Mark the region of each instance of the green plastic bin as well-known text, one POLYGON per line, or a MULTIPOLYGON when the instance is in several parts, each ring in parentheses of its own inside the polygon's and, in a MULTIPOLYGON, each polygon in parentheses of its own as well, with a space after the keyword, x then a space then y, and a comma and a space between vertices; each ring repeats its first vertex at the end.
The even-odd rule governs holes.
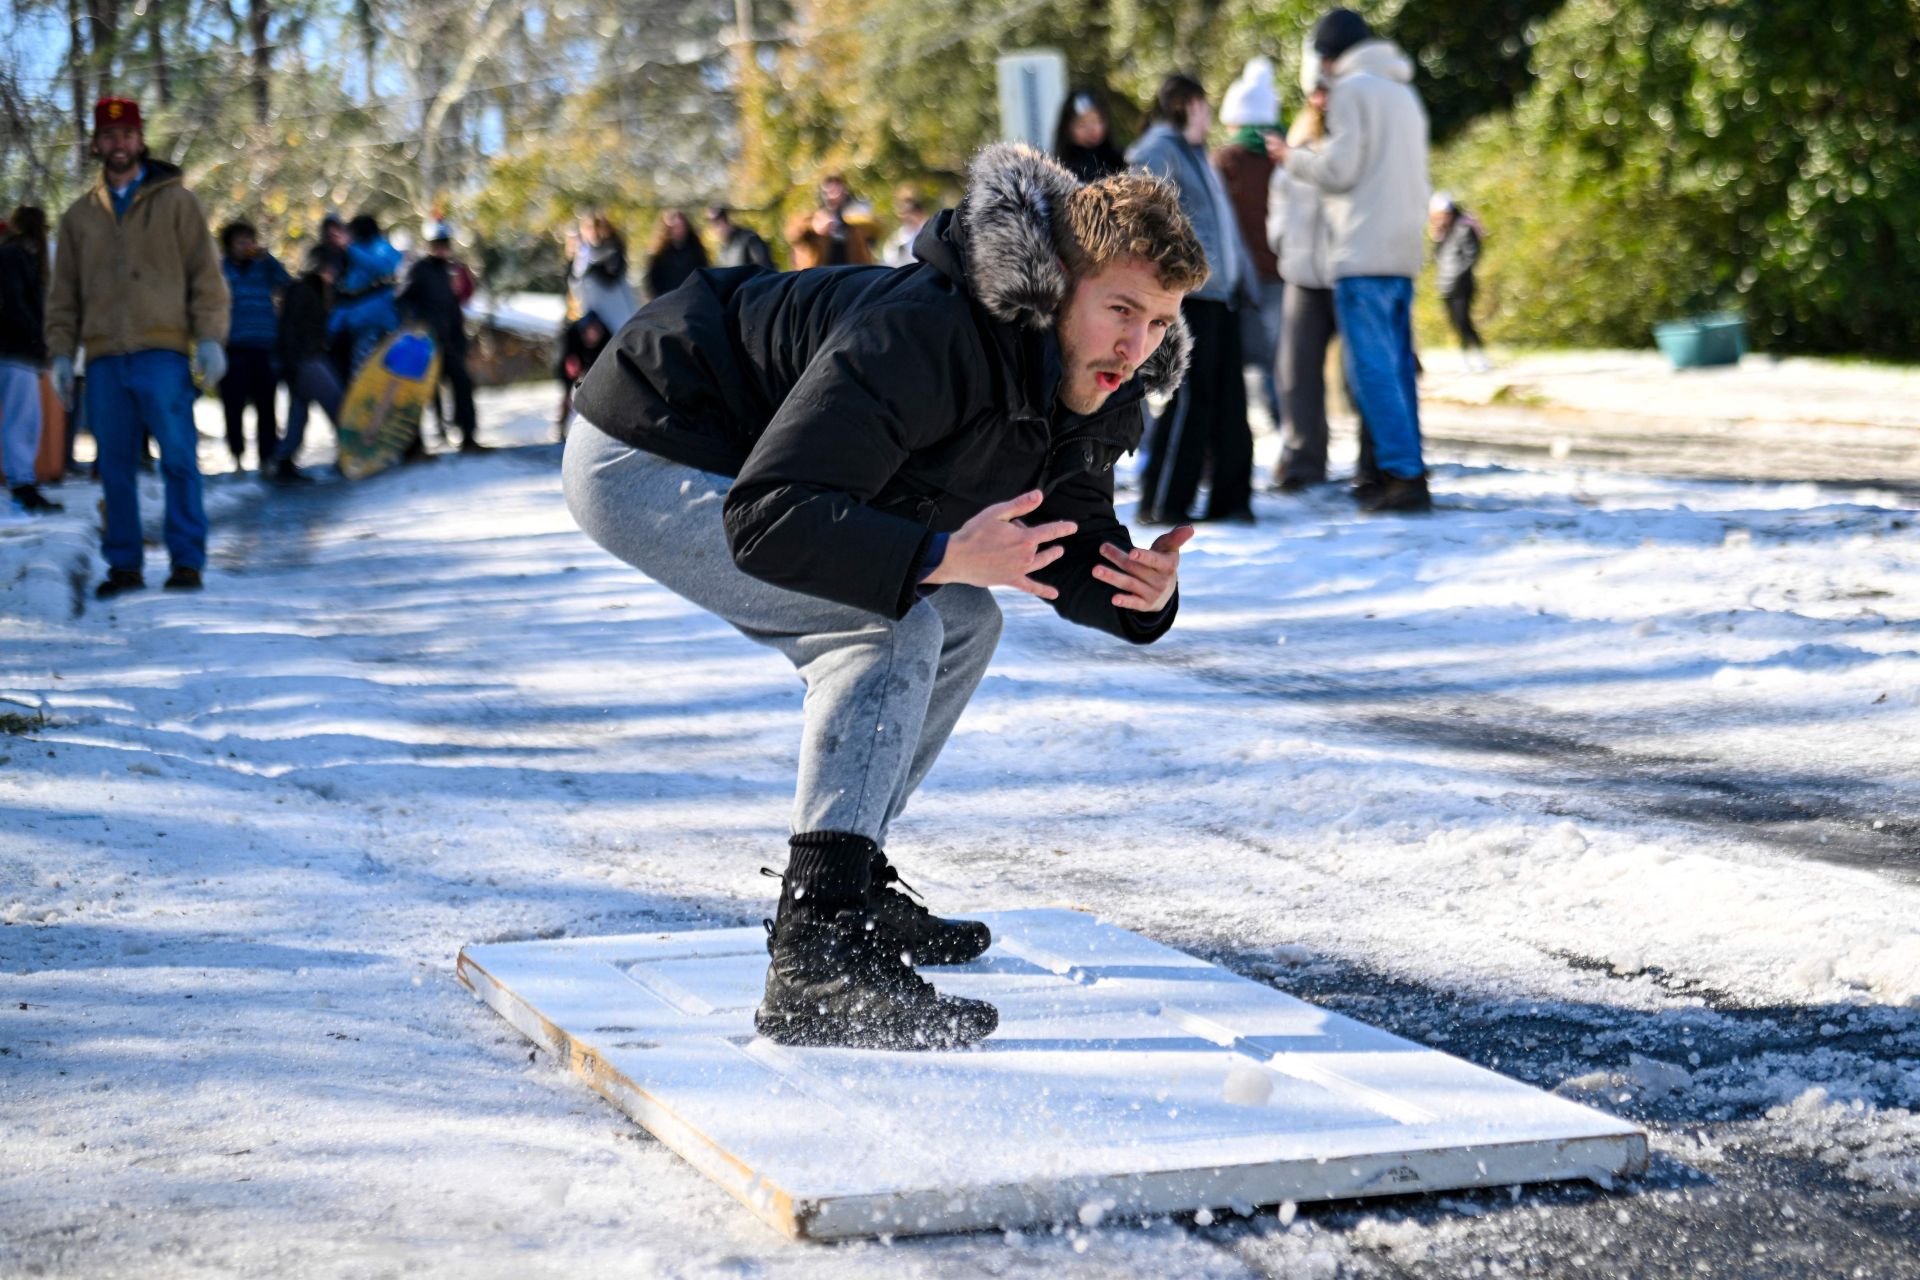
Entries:
POLYGON ((1658 347, 1668 358, 1676 370, 1736 364, 1748 349, 1744 319, 1736 313, 1717 313, 1654 325, 1653 332, 1658 347))

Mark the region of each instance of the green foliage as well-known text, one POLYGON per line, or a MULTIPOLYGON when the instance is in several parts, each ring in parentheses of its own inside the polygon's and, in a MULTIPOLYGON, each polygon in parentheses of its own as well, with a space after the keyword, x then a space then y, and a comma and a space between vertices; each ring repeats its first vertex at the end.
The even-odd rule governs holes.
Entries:
POLYGON ((1385 30, 1416 62, 1416 84, 1431 118, 1434 140, 1444 142, 1477 119, 1510 108, 1534 82, 1529 60, 1540 23, 1560 7, 1562 0, 1412 0, 1393 15, 1385 30))
POLYGON ((1573 327, 1597 340, 1645 344, 1647 320, 1707 307, 1741 310, 1759 347, 1911 355, 1920 351, 1920 312, 1910 303, 1920 279, 1920 7, 1911 0, 1857 0, 1838 10, 1812 0, 1570 0, 1534 47, 1535 87, 1504 133, 1524 158, 1516 169, 1498 158, 1500 144, 1484 137, 1464 143, 1447 167, 1462 172, 1477 164, 1503 169, 1509 183, 1480 201, 1497 223, 1519 223, 1498 253, 1529 259, 1503 303, 1532 318, 1551 309, 1528 296, 1552 290, 1565 306, 1593 310, 1573 327), (1623 249, 1594 248, 1572 263, 1555 260, 1565 235, 1533 232, 1532 205, 1542 197, 1566 202, 1557 226, 1597 239, 1624 236, 1623 249))
MULTIPOLYGON (((1488 225, 1478 276, 1480 325, 1490 341, 1541 346, 1646 346, 1653 322, 1711 307, 1733 285, 1735 270, 1719 249, 1725 228, 1711 209, 1650 193, 1639 172, 1599 172, 1572 143, 1526 140, 1510 116, 1480 122, 1434 158, 1433 180, 1488 225)), ((1436 296, 1423 288, 1421 335, 1428 345, 1452 342, 1436 296)))

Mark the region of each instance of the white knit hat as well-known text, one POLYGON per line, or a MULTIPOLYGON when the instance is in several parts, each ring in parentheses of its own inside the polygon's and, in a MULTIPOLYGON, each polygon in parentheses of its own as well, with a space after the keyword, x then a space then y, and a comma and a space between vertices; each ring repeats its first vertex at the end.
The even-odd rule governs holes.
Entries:
POLYGON ((1256 55, 1248 61, 1240 77, 1234 81, 1225 94, 1220 117, 1222 123, 1231 126, 1272 126, 1278 124, 1280 112, 1274 82, 1274 67, 1270 59, 1256 55))

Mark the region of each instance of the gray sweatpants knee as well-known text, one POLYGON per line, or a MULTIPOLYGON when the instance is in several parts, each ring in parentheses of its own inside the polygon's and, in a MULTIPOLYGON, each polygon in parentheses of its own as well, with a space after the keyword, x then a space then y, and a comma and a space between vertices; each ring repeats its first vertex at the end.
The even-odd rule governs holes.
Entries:
POLYGON ((929 595, 897 620, 764 583, 734 566, 720 517, 728 479, 630 448, 581 419, 567 441, 562 479, 570 510, 589 537, 674 592, 726 620, 747 636, 786 655, 807 687, 792 832, 839 831, 883 842, 891 824, 930 769, 986 670, 1001 631, 1001 613, 988 590, 950 584, 929 595))

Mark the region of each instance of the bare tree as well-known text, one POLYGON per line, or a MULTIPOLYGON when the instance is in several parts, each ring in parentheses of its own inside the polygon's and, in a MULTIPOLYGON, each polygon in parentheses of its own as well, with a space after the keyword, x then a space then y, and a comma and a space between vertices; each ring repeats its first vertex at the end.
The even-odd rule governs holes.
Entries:
POLYGON ((161 106, 171 106, 173 101, 173 83, 167 55, 167 43, 164 25, 166 9, 165 5, 151 0, 145 13, 149 53, 153 74, 153 80, 161 106))
POLYGON ((69 31, 69 47, 67 63, 74 134, 76 168, 83 167, 87 159, 89 136, 87 77, 89 24, 80 0, 66 0, 69 31))

